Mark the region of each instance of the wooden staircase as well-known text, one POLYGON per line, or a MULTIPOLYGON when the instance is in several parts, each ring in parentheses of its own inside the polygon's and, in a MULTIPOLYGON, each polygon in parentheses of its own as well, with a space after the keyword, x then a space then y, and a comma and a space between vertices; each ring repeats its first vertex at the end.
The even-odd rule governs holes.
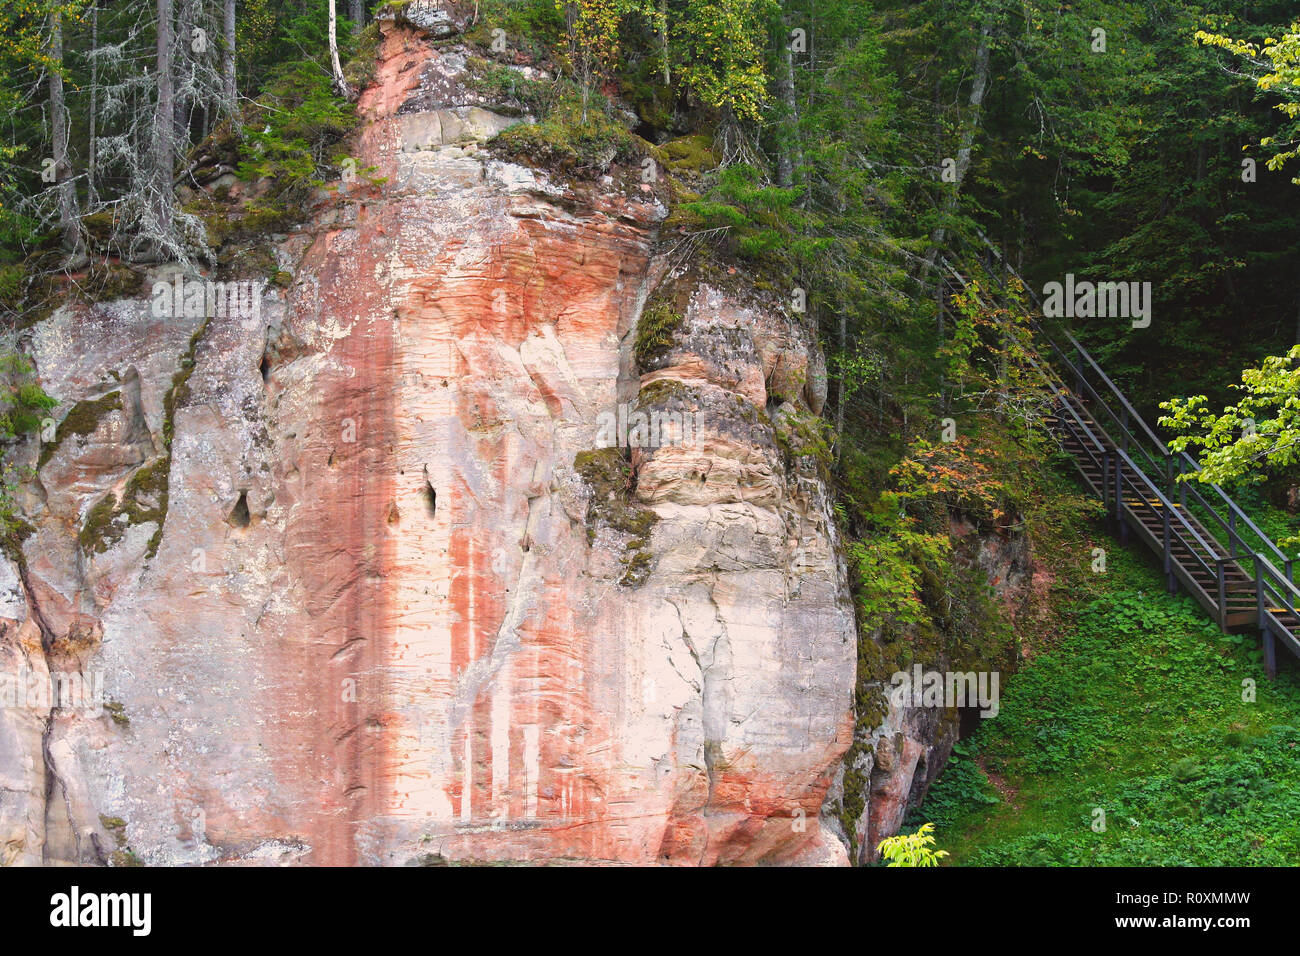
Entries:
POLYGON ((1101 500, 1125 542, 1133 535, 1160 557, 1169 590, 1185 589, 1224 631, 1259 631, 1263 641, 1266 667, 1271 677, 1276 673, 1276 646, 1279 642, 1300 658, 1300 589, 1293 583, 1293 563, 1217 485, 1177 479, 1200 468, 1189 455, 1172 453, 1137 414, 1127 400, 1073 336, 1063 333, 1074 354, 1066 352, 1040 327, 1035 337, 1050 347, 1052 363, 1030 359, 1046 386, 1050 407, 1047 428, 1076 467, 1086 486, 1101 500))

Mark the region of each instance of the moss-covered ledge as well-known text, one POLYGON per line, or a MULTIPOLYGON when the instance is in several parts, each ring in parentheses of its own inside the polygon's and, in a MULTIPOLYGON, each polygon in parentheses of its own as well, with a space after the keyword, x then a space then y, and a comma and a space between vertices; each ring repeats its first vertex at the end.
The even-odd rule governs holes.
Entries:
POLYGON ((85 554, 103 553, 120 541, 130 526, 152 522, 156 526, 146 547, 145 560, 155 557, 161 541, 169 504, 170 472, 172 460, 171 450, 175 429, 176 410, 185 404, 190 394, 188 382, 195 368, 195 358, 200 341, 208 326, 207 319, 193 333, 163 402, 164 412, 162 427, 163 453, 137 469, 128 480, 120 501, 114 493, 108 493, 88 510, 78 537, 79 546, 85 554))
POLYGON ((93 433, 106 415, 123 408, 120 390, 113 390, 97 398, 83 400, 75 403, 56 428, 54 439, 43 446, 38 459, 37 470, 43 468, 52 458, 64 441, 71 436, 84 437, 93 433))
POLYGON ((649 549, 650 535, 659 518, 656 512, 634 501, 634 478, 630 464, 617 447, 609 447, 577 453, 574 460, 574 469, 591 490, 586 517, 588 543, 593 545, 602 526, 609 529, 623 538, 622 564, 624 572, 619 582, 623 587, 638 587, 648 576, 653 563, 649 549))

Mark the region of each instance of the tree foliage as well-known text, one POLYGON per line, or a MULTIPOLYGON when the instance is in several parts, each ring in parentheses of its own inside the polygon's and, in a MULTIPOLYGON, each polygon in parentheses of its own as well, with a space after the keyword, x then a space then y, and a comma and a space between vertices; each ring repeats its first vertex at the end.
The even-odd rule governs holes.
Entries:
POLYGON ((915 833, 897 835, 881 841, 877 848, 888 867, 934 867, 939 865, 940 860, 948 856, 947 851, 934 849, 933 823, 924 823, 915 833))
POLYGON ((680 74, 705 106, 724 111, 742 120, 758 121, 767 98, 767 73, 765 67, 765 24, 776 8, 772 0, 690 0, 674 23, 672 34, 681 52, 680 74))
MULTIPOLYGON (((1300 155, 1300 138, 1296 121, 1300 116, 1300 21, 1295 21, 1280 38, 1268 37, 1259 43, 1233 39, 1222 34, 1200 30, 1196 31, 1196 39, 1203 44, 1224 49, 1245 59, 1250 66, 1255 84, 1261 92, 1278 94, 1283 99, 1274 106, 1288 119, 1284 133, 1266 136, 1260 140, 1260 146, 1276 148, 1268 160, 1269 169, 1280 170, 1287 161, 1300 155)), ((1291 180, 1300 185, 1300 176, 1291 180)))
POLYGON ((1178 433, 1168 444, 1176 451, 1194 450, 1200 459, 1201 470, 1186 477, 1205 482, 1225 484, 1262 479, 1267 469, 1284 469, 1300 461, 1300 344, 1283 356, 1267 356, 1259 367, 1243 370, 1240 384, 1232 386, 1242 394, 1239 400, 1215 413, 1204 395, 1166 401, 1160 406, 1169 413, 1159 419, 1162 425, 1178 433))

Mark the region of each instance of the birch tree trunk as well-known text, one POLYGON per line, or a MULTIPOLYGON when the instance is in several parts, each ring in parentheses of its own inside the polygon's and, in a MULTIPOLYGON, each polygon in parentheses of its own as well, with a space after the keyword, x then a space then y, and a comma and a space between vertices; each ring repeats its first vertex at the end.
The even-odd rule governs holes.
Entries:
POLYGON ((343 74, 338 55, 337 36, 337 23, 336 0, 329 0, 328 9, 328 42, 335 87, 338 93, 348 99, 354 98, 352 92, 343 74))

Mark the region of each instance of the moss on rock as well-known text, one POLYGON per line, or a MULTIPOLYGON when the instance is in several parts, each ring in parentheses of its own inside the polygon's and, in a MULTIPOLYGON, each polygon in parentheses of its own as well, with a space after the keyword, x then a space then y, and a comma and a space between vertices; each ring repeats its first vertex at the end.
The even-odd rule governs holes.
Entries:
POLYGON ((133 297, 141 292, 144 280, 144 273, 125 265, 109 263, 96 263, 88 268, 85 278, 76 286, 78 297, 83 301, 92 303, 104 302, 133 297))
POLYGON ((575 457, 574 468, 593 492, 588 509, 588 541, 594 540, 596 532, 601 525, 637 538, 644 538, 659 518, 655 512, 632 501, 633 479, 630 466, 618 448, 611 447, 582 452, 575 457))
POLYGON ((719 159, 713 148, 713 136, 706 134, 696 134, 672 140, 652 150, 652 154, 669 173, 681 176, 697 176, 717 167, 719 159))
POLYGON ((120 500, 111 492, 99 500, 87 513, 78 536, 79 545, 85 554, 102 553, 120 541, 130 526, 153 522, 155 528, 146 546, 145 560, 154 558, 161 543, 169 502, 171 448, 174 437, 176 410, 189 399, 189 379, 193 372, 198 345, 208 324, 206 319, 194 332, 163 401, 162 454, 137 469, 128 480, 120 500))
POLYGON ((654 406, 683 403, 690 403, 696 394, 695 390, 690 385, 675 379, 664 378, 653 381, 643 386, 638 393, 637 404, 642 408, 654 406))
POLYGON ((38 459, 38 470, 47 464, 64 440, 73 435, 84 437, 94 432, 105 415, 123 408, 120 391, 114 390, 98 398, 77 402, 70 410, 56 429, 54 440, 44 445, 38 459))
POLYGON ((647 301, 638 323, 634 347, 634 355, 638 366, 642 371, 647 370, 673 346, 675 334, 684 321, 684 315, 668 296, 656 296, 647 301))
POLYGON ((649 547, 651 531, 659 519, 654 511, 639 504, 633 498, 634 479, 629 464, 618 448, 610 447, 579 453, 574 460, 575 470, 592 491, 587 510, 587 534, 589 543, 594 543, 601 527, 606 527, 624 537, 622 561, 624 571, 619 583, 626 587, 638 587, 648 576, 653 563, 649 547))
POLYGON ((808 412, 788 406, 775 416, 774 435, 786 461, 787 467, 795 468, 801 460, 811 460, 824 481, 829 481, 833 460, 832 444, 834 431, 823 419, 808 412))
POLYGON ((105 701, 104 708, 109 714, 113 722, 119 726, 126 727, 130 725, 130 720, 125 711, 124 705, 115 700, 105 701))
POLYGON ((113 493, 109 492, 89 509, 84 520, 78 536, 78 543, 84 553, 102 553, 113 543, 119 540, 124 529, 120 528, 115 532, 113 523, 116 512, 117 500, 113 493))
POLYGON ((616 163, 631 163, 643 157, 650 147, 607 111, 607 104, 594 99, 584 110, 579 99, 569 90, 558 95, 555 103, 538 122, 516 124, 502 131, 488 143, 494 151, 511 160, 576 177, 593 177, 605 172, 616 163))

